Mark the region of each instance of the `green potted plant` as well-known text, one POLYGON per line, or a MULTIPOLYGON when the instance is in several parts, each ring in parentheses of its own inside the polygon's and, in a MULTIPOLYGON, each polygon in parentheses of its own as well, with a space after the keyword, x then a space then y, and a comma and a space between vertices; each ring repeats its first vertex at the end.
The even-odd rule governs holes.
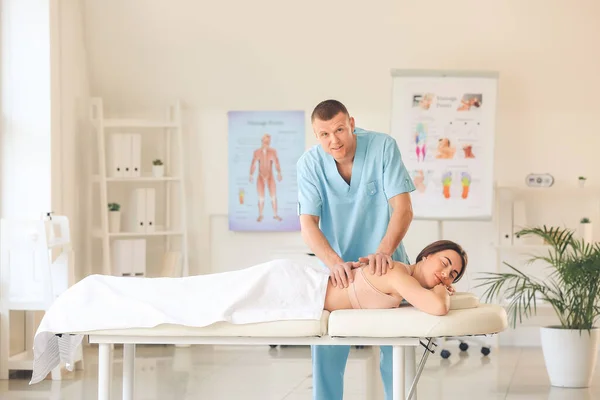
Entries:
POLYGON ((153 176, 158 178, 164 176, 164 166, 162 160, 156 158, 153 162, 153 166, 152 170, 153 172, 153 176))
POLYGON ((541 237, 549 246, 548 255, 532 256, 528 262, 542 261, 549 265, 551 273, 542 281, 506 263, 511 271, 504 273, 483 273, 487 276, 478 279, 484 282, 477 287, 487 287, 482 297, 484 301, 495 298, 508 303, 507 312, 511 326, 536 313, 539 300, 550 305, 559 318, 559 325, 540 327, 541 343, 546 367, 552 386, 567 387, 589 387, 595 368, 598 350, 599 330, 596 324, 600 313, 600 246, 576 238, 573 231, 564 228, 544 226, 520 230, 518 235, 541 237))
POLYGON ((108 203, 109 217, 109 232, 116 233, 120 231, 121 214, 120 209, 120 203, 108 203))
POLYGON ((579 187, 583 188, 585 185, 587 178, 583 176, 579 176, 578 179, 579 187))

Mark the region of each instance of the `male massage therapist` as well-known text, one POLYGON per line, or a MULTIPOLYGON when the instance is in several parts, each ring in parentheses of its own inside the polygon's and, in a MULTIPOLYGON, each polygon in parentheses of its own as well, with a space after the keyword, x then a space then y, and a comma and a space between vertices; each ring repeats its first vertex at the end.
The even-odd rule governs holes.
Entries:
MULTIPOLYGON (((298 211, 303 239, 315 254, 329 269, 333 284, 347 287, 351 276, 352 262, 358 260, 369 263, 372 273, 383 274, 392 266, 392 260, 409 263, 402 241, 412 220, 413 214, 409 192, 416 190, 403 163, 396 141, 389 135, 355 128, 355 122, 343 104, 335 100, 326 100, 316 106, 311 117, 312 128, 320 144, 306 151, 297 162, 298 198, 298 211)), ((350 346, 312 346, 313 378, 313 400, 343 400, 343 377, 350 346)), ((380 369, 387 400, 392 396, 392 346, 381 346, 380 369)))

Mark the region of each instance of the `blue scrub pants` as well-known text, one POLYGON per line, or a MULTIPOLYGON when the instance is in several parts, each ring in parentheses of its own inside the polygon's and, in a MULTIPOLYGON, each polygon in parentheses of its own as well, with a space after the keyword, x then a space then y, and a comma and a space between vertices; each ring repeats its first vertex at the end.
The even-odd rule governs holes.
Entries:
MULTIPOLYGON (((313 372, 313 400, 343 400, 344 374, 348 356, 349 356, 350 346, 338 345, 324 346, 326 345, 312 345, 311 349, 313 372)), ((386 400, 391 399, 393 382, 392 373, 392 346, 380 346, 380 371, 383 383, 386 400)))

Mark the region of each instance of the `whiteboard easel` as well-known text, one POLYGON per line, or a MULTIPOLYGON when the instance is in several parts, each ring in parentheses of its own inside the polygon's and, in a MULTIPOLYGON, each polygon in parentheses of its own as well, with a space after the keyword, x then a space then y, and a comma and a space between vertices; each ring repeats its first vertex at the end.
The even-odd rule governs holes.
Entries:
MULTIPOLYGON (((391 134, 397 141, 403 161, 416 187, 411 196, 415 220, 437 220, 437 240, 444 239, 444 220, 491 220, 493 215, 494 177, 494 151, 498 73, 494 72, 411 70, 393 69, 392 73, 393 81, 392 97, 391 134)), ((406 369, 414 368, 414 355, 410 350, 406 362, 406 369)))

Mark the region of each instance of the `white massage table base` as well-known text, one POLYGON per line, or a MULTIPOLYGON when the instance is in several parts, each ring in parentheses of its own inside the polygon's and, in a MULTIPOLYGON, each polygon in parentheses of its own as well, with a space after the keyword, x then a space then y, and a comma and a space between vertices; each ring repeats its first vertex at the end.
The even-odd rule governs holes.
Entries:
POLYGON ((212 345, 336 345, 371 346, 393 346, 393 400, 410 399, 416 392, 416 386, 428 355, 436 344, 431 340, 447 337, 493 335, 507 328, 506 311, 500 306, 480 303, 474 295, 466 293, 452 295, 450 312, 442 317, 427 314, 409 306, 396 309, 372 310, 339 310, 331 313, 324 311, 320 320, 277 321, 253 324, 241 324, 217 323, 211 326, 198 329, 176 325, 169 325, 152 328, 113 330, 99 330, 79 333, 88 335, 90 343, 99 343, 99 400, 108 400, 110 393, 111 344, 124 344, 123 399, 133 400, 134 383, 133 378, 135 351, 135 344, 212 345), (423 344, 425 351, 417 369, 415 360, 415 347, 423 344), (426 339, 428 343, 422 343, 421 339, 426 339))
POLYGON ((99 344, 98 385, 98 400, 110 400, 111 386, 111 345, 116 344, 123 344, 123 400, 134 400, 134 380, 135 344, 212 345, 330 345, 375 346, 393 346, 393 400, 409 400, 414 397, 418 381, 426 360, 434 345, 432 339, 428 339, 428 343, 422 343, 419 338, 381 338, 335 337, 326 336, 316 337, 232 337, 146 336, 99 334, 89 333, 89 343, 99 344), (430 351, 425 350, 417 369, 415 363, 415 347, 421 344, 430 351), (408 381, 411 385, 407 386, 408 381), (405 351, 408 346, 409 350, 405 351))

